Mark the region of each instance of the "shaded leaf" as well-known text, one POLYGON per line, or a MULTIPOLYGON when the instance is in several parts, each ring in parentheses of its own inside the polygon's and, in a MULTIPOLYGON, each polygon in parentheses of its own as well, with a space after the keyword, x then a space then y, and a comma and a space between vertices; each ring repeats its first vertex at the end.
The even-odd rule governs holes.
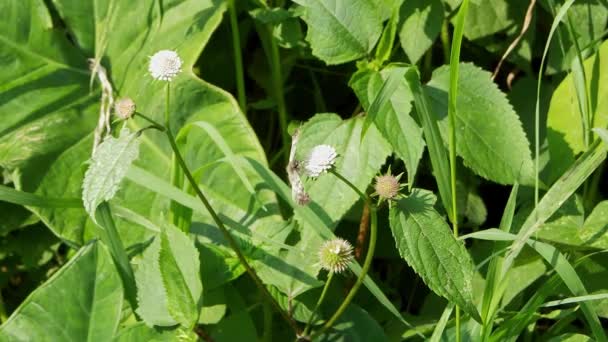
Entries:
POLYGON ((65 265, 44 284, 32 293, 0 328, 0 339, 11 341, 45 341, 49 339, 67 341, 107 341, 112 339, 119 322, 123 300, 123 292, 120 278, 108 253, 103 246, 97 243, 93 243, 84 247, 65 265))
POLYGON ((339 64, 351 61, 365 56, 371 51, 381 35, 382 29, 382 24, 375 5, 371 0, 293 0, 305 8, 303 18, 308 26, 306 39, 311 45, 313 54, 328 64, 339 64))
POLYGON ((431 46, 439 34, 441 30, 442 23, 444 19, 444 9, 441 0, 432 0, 428 1, 422 0, 406 0, 401 7, 400 13, 403 23, 399 31, 399 36, 401 45, 410 62, 414 64, 418 61, 431 46))

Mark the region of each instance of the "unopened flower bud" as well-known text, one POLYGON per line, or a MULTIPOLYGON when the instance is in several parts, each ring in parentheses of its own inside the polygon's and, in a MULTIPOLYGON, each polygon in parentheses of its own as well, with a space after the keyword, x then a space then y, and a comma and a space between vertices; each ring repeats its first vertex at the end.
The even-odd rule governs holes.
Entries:
POLYGON ((136 106, 134 102, 131 98, 125 97, 127 98, 122 98, 115 102, 114 107, 116 116, 122 120, 126 120, 132 117, 136 110, 136 106))

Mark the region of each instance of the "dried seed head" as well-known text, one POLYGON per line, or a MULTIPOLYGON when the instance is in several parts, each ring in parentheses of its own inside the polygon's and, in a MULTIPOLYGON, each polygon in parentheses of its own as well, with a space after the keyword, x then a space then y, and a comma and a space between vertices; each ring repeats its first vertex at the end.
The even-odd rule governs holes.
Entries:
POLYGON ((348 263, 353 260, 353 246, 347 241, 341 238, 337 238, 332 240, 325 242, 319 250, 319 263, 322 268, 333 273, 342 273, 347 267, 348 263))
POLYGON ((160 80, 167 81, 171 81, 181 72, 181 68, 183 63, 182 60, 176 52, 171 50, 161 50, 150 57, 149 67, 149 71, 153 78, 160 80))
POLYGON ((384 174, 386 175, 377 176, 376 181, 374 185, 375 192, 381 199, 385 199, 390 200, 394 199, 398 196, 401 186, 399 182, 399 178, 390 174, 384 174))
POLYGON ((307 173, 310 177, 317 177, 321 174, 326 172, 333 167, 337 157, 337 152, 332 146, 328 145, 317 145, 312 149, 306 162, 305 168, 307 173))
POLYGON ((134 102, 131 98, 125 97, 127 98, 122 98, 115 102, 114 107, 116 116, 122 120, 128 119, 132 117, 136 110, 136 106, 134 102))

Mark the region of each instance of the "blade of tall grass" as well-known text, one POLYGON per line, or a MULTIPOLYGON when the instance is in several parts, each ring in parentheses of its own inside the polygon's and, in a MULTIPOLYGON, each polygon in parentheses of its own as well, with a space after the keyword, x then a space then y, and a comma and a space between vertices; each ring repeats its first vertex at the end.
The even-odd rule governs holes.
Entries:
POLYGON ((544 49, 538 74, 537 83, 537 90, 535 108, 535 184, 534 189, 535 207, 537 207, 539 203, 539 184, 540 162, 539 158, 540 154, 540 142, 539 138, 540 134, 540 109, 541 87, 541 81, 544 70, 546 57, 554 34, 566 13, 575 0, 567 0, 559 10, 554 19, 550 29, 544 49))
MULTIPOLYGON (((583 283, 573 267, 564 255, 551 245, 530 239, 526 239, 526 243, 536 251, 556 272, 569 290, 576 296, 585 296, 588 294, 583 283)), ((591 304, 586 302, 581 302, 581 308, 586 319, 593 334, 598 341, 607 341, 606 336, 595 310, 591 304)), ((497 229, 488 229, 463 236, 462 239, 473 238, 496 241, 518 240, 518 235, 511 234, 497 229)))
POLYGON ((413 66, 408 69, 405 74, 405 78, 412 92, 417 115, 422 125, 424 136, 428 149, 432 168, 438 187, 441 200, 446 212, 451 212, 451 199, 452 197, 450 183, 450 172, 446 149, 441 137, 436 117, 433 113, 428 97, 421 83, 419 73, 417 68, 413 66))
MULTIPOLYGON (((464 26, 467 13, 469 0, 463 0, 457 15, 452 40, 450 59, 450 85, 448 93, 448 110, 449 132, 449 150, 450 172, 451 196, 451 220, 453 228, 453 233, 455 237, 459 236, 456 185, 456 111, 458 89, 459 66, 461 45, 464 31, 464 26)), ((456 306, 455 316, 456 330, 456 342, 461 341, 460 324, 460 308, 456 306)))
POLYGON ((591 146, 589 150, 579 157, 569 170, 564 173, 547 192, 542 199, 526 219, 513 243, 510 251, 506 257, 502 269, 502 275, 503 277, 510 268, 523 247, 531 236, 541 227, 543 223, 553 215, 561 206, 597 168, 603 161, 606 157, 606 152, 605 145, 598 140, 591 146))
MULTIPOLYGON (((488 339, 492 331, 494 316, 497 310, 506 287, 505 282, 500 282, 500 279, 503 259, 502 255, 492 259, 488 268, 485 285, 481 311, 483 323, 481 334, 481 340, 484 341, 488 339)), ((513 187, 507 203, 504 210, 499 229, 505 232, 509 232, 511 228, 516 206, 516 202, 519 185, 516 183, 513 187)), ((492 250, 496 251, 506 247, 506 244, 502 242, 495 242, 492 250)))
POLYGON ((36 207, 53 208, 83 208, 82 200, 79 198, 49 198, 30 193, 17 190, 8 186, 0 185, 0 201, 8 202, 19 205, 36 207))
POLYGON ((365 134, 379 113, 385 112, 390 103, 390 99, 396 90, 403 76, 404 72, 402 68, 391 68, 387 78, 384 82, 378 93, 371 104, 365 118, 361 132, 361 140, 363 140, 365 134))
POLYGON ((446 327, 450 317, 454 308, 454 303, 448 303, 434 329, 431 338, 428 340, 431 342, 437 342, 441 341, 441 338, 446 327))
POLYGON ((247 115, 247 101, 246 97, 244 75, 242 57, 240 33, 235 2, 235 0, 229 0, 228 5, 232 38, 233 55, 235 70, 235 76, 237 88, 237 96, 239 105, 244 114, 247 115))
POLYGON ((550 301, 542 305, 542 307, 550 307, 562 305, 567 304, 577 303, 589 301, 599 300, 608 298, 608 293, 599 293, 601 294, 596 294, 581 296, 571 297, 559 300, 550 301))

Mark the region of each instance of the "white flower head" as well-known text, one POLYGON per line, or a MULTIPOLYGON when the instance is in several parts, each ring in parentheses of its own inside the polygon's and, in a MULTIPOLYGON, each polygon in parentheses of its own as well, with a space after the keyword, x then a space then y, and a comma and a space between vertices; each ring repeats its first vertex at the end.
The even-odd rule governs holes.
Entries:
POLYGON ((334 147, 327 145, 316 145, 311 151, 305 164, 305 168, 307 173, 310 177, 317 177, 321 174, 326 172, 333 167, 337 157, 337 153, 334 147))
POLYGON ((319 263, 322 268, 333 273, 342 273, 353 259, 353 247, 347 240, 339 238, 327 241, 323 244, 319 251, 319 263))
POLYGON ((161 50, 156 53, 150 57, 149 67, 149 71, 153 78, 160 80, 167 81, 171 81, 180 73, 183 62, 177 53, 177 52, 170 50, 161 50))

